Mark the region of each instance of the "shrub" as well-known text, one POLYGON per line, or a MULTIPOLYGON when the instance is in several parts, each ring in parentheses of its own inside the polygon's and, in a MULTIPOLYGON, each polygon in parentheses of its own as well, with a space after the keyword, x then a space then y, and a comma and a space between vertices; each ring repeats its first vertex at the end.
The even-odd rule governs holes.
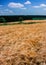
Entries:
POLYGON ((4 17, 1 17, 0 20, 0 22, 6 24, 6 21, 4 17))
POLYGON ((19 22, 22 23, 23 19, 22 17, 19 17, 19 22))

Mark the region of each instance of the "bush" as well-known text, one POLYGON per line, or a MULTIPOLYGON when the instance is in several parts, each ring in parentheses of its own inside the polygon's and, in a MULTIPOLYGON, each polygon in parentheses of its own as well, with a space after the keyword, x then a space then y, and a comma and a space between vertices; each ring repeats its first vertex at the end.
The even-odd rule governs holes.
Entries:
POLYGON ((23 19, 22 17, 19 17, 19 22, 22 23, 23 19))
POLYGON ((6 21, 4 17, 1 17, 0 20, 0 22, 6 24, 6 21))

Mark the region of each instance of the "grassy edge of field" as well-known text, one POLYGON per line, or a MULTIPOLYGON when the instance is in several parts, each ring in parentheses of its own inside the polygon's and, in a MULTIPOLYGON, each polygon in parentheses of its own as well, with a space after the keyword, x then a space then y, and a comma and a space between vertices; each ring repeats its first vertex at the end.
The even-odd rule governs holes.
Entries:
POLYGON ((26 22, 28 23, 23 22, 19 23, 21 22, 16 23, 18 22, 15 23, 15 22, 11 23, 4 23, 0 24, 0 26, 11 25, 23 24, 34 24, 41 23, 45 23, 43 22, 26 22))

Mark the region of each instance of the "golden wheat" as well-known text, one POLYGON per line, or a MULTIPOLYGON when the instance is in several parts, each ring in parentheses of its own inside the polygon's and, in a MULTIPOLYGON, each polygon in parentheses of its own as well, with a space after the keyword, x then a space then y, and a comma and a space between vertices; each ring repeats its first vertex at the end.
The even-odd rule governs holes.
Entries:
POLYGON ((21 24, 15 25, 13 25, 9 26, 11 25, 5 26, 0 26, 0 65, 46 65, 46 23, 40 23, 36 24, 29 24, 31 25, 27 24, 23 24, 19 25, 21 24))

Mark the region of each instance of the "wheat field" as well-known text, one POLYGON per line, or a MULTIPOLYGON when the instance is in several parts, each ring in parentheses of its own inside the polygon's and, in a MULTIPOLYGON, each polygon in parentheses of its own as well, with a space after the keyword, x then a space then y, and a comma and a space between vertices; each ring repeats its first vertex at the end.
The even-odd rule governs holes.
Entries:
POLYGON ((46 65, 46 23, 38 23, 36 24, 22 24, 14 25, 0 26, 0 65, 46 65))

